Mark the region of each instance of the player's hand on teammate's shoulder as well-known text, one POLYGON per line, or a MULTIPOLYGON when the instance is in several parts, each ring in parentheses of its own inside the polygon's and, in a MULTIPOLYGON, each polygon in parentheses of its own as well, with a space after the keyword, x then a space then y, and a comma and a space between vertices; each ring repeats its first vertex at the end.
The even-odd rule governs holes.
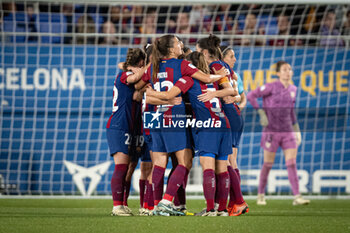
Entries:
POLYGON ((229 75, 229 71, 224 67, 223 66, 220 70, 216 70, 213 66, 214 73, 218 75, 222 75, 220 76, 225 77, 227 75, 229 75))
POLYGON ((207 90, 203 90, 203 92, 206 92, 202 94, 197 97, 199 101, 204 102, 205 102, 209 101, 215 97, 215 95, 214 91, 207 90))

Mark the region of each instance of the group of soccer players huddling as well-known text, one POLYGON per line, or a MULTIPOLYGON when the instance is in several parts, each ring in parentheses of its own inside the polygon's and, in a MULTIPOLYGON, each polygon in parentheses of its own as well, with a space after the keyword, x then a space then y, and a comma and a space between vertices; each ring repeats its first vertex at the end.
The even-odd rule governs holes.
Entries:
POLYGON ((180 216, 193 214, 186 209, 186 186, 194 155, 198 156, 203 170, 203 191, 207 207, 195 215, 206 216, 238 216, 250 210, 243 198, 240 186, 240 175, 237 165, 237 149, 243 129, 243 122, 239 106, 244 107, 246 102, 241 78, 232 70, 236 60, 233 48, 225 46, 220 48, 220 39, 213 35, 199 40, 196 45, 196 51, 193 52, 186 48, 176 35, 165 35, 155 40, 152 45, 148 44, 143 50, 137 48, 128 50, 125 62, 119 65, 122 70, 115 79, 113 93, 113 112, 107 123, 107 137, 110 153, 114 160, 115 167, 111 182, 113 205, 112 215, 121 216, 129 216, 133 215, 127 203, 132 175, 139 158, 141 158, 139 187, 140 191, 140 215, 180 216), (173 166, 168 178, 167 187, 163 195, 164 176, 169 156, 173 166))

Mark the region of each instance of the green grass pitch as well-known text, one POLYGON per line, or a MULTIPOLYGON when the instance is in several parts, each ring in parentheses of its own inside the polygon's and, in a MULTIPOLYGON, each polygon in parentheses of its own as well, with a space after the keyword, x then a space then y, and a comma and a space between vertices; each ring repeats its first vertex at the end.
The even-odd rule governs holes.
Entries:
MULTIPOLYGON (((292 206, 292 200, 268 200, 268 205, 263 207, 256 205, 254 200, 247 201, 250 207, 249 213, 238 217, 198 217, 194 216, 178 217, 145 217, 141 216, 125 217, 114 217, 110 216, 112 200, 80 199, 0 199, 0 232, 8 233, 13 232, 48 232, 52 233, 57 232, 62 233, 113 232, 117 233, 124 232, 138 233, 143 232, 162 232, 166 233, 199 232, 267 232, 271 233, 276 232, 284 233, 293 232, 301 233, 308 232, 334 232, 338 233, 345 232, 350 232, 350 200, 312 200, 310 206, 292 206)), ((204 201, 198 200, 188 200, 188 209, 194 212, 200 211, 204 206, 204 201)), ((138 210, 138 200, 130 200, 129 205, 136 214, 138 210)))

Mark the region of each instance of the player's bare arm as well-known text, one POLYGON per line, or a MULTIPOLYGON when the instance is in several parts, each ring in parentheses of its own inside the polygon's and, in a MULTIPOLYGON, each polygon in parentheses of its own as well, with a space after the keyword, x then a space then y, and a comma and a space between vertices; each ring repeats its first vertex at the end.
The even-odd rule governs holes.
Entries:
POLYGON ((127 82, 130 83, 135 83, 139 81, 147 68, 149 67, 146 66, 144 67, 140 67, 142 68, 136 67, 128 67, 128 70, 130 70, 134 73, 130 75, 127 78, 127 82))
POLYGON ((206 102, 216 97, 221 98, 228 96, 233 96, 237 95, 237 91, 233 88, 229 82, 225 82, 219 85, 224 89, 214 91, 206 90, 206 93, 204 93, 198 96, 198 100, 199 100, 202 102, 206 102))
POLYGON ((200 70, 193 74, 192 77, 204 83, 213 83, 219 80, 224 77, 226 77, 227 73, 226 74, 226 70, 223 66, 223 68, 219 70, 218 71, 214 69, 215 73, 216 74, 206 74, 200 70))
POLYGON ((246 95, 243 91, 240 95, 240 101, 237 102, 240 102, 239 105, 238 105, 241 110, 244 108, 245 108, 246 104, 247 104, 247 100, 246 95))
POLYGON ((155 91, 153 88, 149 87, 146 90, 147 97, 148 96, 155 97, 160 99, 163 100, 170 100, 179 95, 181 92, 180 88, 173 86, 170 90, 161 92, 155 91))
POLYGON ((163 100, 156 97, 151 96, 147 96, 146 98, 146 102, 147 104, 158 105, 180 105, 182 102, 182 97, 175 97, 171 99, 167 100, 163 100))

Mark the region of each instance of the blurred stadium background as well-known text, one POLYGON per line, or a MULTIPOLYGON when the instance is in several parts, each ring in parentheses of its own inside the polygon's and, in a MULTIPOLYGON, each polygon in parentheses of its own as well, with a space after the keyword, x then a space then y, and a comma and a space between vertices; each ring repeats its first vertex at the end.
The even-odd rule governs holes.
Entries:
MULTIPOLYGON (((183 39, 185 45, 193 49, 198 38, 206 37, 210 33, 220 36, 224 44, 233 46, 237 59, 235 70, 242 76, 246 93, 275 79, 274 63, 283 59, 291 64, 294 70, 294 83, 298 88, 296 107, 303 140, 297 159, 301 193, 318 197, 328 196, 350 198, 350 121, 349 117, 350 101, 350 5, 348 1, 297 1, 293 4, 283 0, 267 1, 259 4, 255 1, 210 1, 201 0, 189 2, 181 0, 175 1, 78 1, 57 3, 53 1, 3 1, 0 5, 0 105, 0 189, 4 196, 15 195, 31 195, 47 197, 51 195, 70 196, 110 196, 110 181, 113 171, 105 134, 105 126, 112 109, 112 88, 115 76, 119 72, 117 64, 125 59, 127 48, 140 47, 163 34, 174 33, 183 39)), ((246 196, 256 195, 259 171, 263 160, 260 144, 261 129, 256 113, 249 104, 244 111, 245 127, 239 150, 238 161, 242 176, 242 190, 246 196)), ((291 194, 282 155, 279 151, 268 184, 268 194, 282 196, 291 194)), ((191 173, 187 193, 195 195, 201 195, 201 169, 196 159, 191 173)), ((137 194, 139 170, 133 176, 132 194, 137 194)))

